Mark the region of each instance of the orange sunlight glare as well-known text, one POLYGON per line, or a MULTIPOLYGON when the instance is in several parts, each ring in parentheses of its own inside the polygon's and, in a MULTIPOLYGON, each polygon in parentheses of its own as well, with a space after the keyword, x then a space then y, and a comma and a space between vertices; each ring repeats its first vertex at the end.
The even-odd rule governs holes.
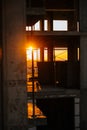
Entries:
POLYGON ((26 49, 27 59, 28 60, 32 60, 32 47, 30 47, 26 49))
POLYGON ((32 46, 26 49, 27 60, 31 61, 32 59, 32 51, 34 56, 34 61, 36 61, 40 59, 40 50, 38 49, 34 49, 32 46))
MULTIPOLYGON (((46 117, 40 109, 35 105, 35 117, 38 118, 46 118, 46 117)), ((33 104, 32 103, 28 103, 28 118, 31 118, 29 119, 33 118, 33 104)))

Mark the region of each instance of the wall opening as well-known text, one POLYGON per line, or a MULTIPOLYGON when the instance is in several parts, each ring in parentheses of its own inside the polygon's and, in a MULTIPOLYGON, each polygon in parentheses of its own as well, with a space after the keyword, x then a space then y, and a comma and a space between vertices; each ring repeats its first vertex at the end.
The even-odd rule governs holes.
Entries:
POLYGON ((62 130, 74 130, 74 98, 70 98, 66 97, 67 98, 63 97, 65 98, 56 98, 52 99, 54 98, 48 99, 49 98, 45 99, 38 99, 37 102, 37 106, 39 106, 39 107, 43 112, 46 115, 47 119, 47 125, 45 126, 39 126, 38 125, 37 130, 55 130, 53 129, 62 130))
MULTIPOLYGON (((66 20, 55 20, 51 21, 53 22, 53 31, 68 31, 68 21, 66 20)), ((41 27, 40 23, 41 21, 40 20, 38 21, 32 26, 26 26, 26 31, 32 31, 30 30, 37 31, 41 31, 41 27)), ((44 28, 43 26, 44 30, 44 31, 48 31, 48 23, 49 25, 48 20, 44 20, 44 28)))
POLYGON ((66 20, 53 20, 53 31, 67 31, 68 29, 68 21, 66 20))
POLYGON ((54 59, 52 60, 57 61, 67 61, 68 59, 68 49, 66 48, 61 48, 57 47, 55 48, 54 49, 54 53, 53 51, 54 55, 54 59))

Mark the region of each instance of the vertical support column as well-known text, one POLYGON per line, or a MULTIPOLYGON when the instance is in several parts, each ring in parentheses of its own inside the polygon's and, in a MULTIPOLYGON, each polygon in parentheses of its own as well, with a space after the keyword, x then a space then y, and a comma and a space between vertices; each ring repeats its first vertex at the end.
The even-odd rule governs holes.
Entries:
POLYGON ((53 47, 52 46, 48 48, 48 61, 51 61, 52 63, 53 59, 53 47))
POLYGON ((76 31, 77 29, 77 24, 76 13, 72 14, 69 14, 68 25, 68 31, 76 31))
MULTIPOLYGON (((2 66, 2 57, 1 57, 1 54, 2 52, 1 51, 2 51, 2 49, 0 44, 0 124, 2 124, 0 125, 0 129, 3 129, 4 130, 4 108, 3 108, 3 104, 5 104, 3 103, 3 66, 2 66)), ((1 40, 1 39, 0 39, 1 40)), ((2 42, 2 41, 1 42, 2 42)))
POLYGON ((71 42, 68 46, 68 61, 75 61, 73 62, 77 61, 78 56, 76 55, 78 55, 77 51, 77 47, 75 42, 74 40, 72 44, 71 42))
POLYGON ((77 31, 77 25, 78 15, 77 8, 78 10, 78 6, 77 3, 78 5, 78 0, 73 0, 74 4, 74 11, 70 13, 69 13, 68 26, 68 31, 77 31))
POLYGON ((53 19, 52 14, 53 13, 49 14, 48 25, 48 31, 53 31, 53 19))
POLYGON ((40 49, 40 61, 43 62, 44 60, 44 48, 42 46, 40 49))
POLYGON ((80 21, 80 31, 83 32, 87 32, 87 12, 86 14, 87 10, 87 1, 86 0, 82 1, 84 0, 79 0, 79 5, 80 5, 79 9, 80 21))
POLYGON ((44 31, 44 19, 40 20, 40 27, 41 31, 44 31))
POLYGON ((79 13, 78 15, 79 11, 79 8, 78 10, 79 4, 79 0, 74 0, 74 10, 75 8, 74 14, 74 18, 75 26, 74 24, 75 30, 75 31, 79 31, 79 21, 78 23, 79 17, 79 13))
MULTIPOLYGON (((81 119, 80 117, 81 126, 81 130, 87 130, 87 99, 86 101, 87 97, 87 35, 85 35, 83 34, 80 38, 80 72, 81 70, 80 75, 80 115, 81 119)), ((81 3, 79 5, 81 6, 79 7, 80 11, 79 13, 80 15, 80 32, 86 32, 87 34, 87 12, 86 14, 87 10, 87 0, 82 0, 78 1, 81 3)))
POLYGON ((2 20, 3 22, 2 18, 3 20, 3 14, 2 16, 3 11, 2 8, 3 10, 2 4, 2 0, 0 2, 0 19, 1 17, 0 24, 0 122, 1 126, 0 124, 0 129, 6 130, 4 128, 4 110, 3 103, 4 105, 3 100, 3 89, 4 91, 3 84, 3 53, 2 55, 3 49, 3 37, 2 39, 3 33, 3 26, 2 28, 3 25, 2 20))
POLYGON ((80 103, 80 113, 81 111, 80 115, 81 114, 80 118, 81 116, 80 122, 81 120, 81 130, 87 130, 87 100, 86 102, 87 96, 87 36, 81 36, 80 41, 80 68, 81 72, 80 73, 80 99, 81 97, 80 101, 81 105, 80 103))
POLYGON ((5 112, 5 130, 23 130, 27 129, 28 125, 27 118, 28 118, 27 109, 27 104, 26 79, 26 51, 25 44, 26 46, 25 39, 25 15, 25 0, 18 0, 12 1, 8 0, 4 0, 3 15, 3 44, 4 62, 3 60, 4 66, 4 88, 4 102, 5 106, 6 106, 4 110, 5 112))
POLYGON ((70 42, 72 43, 69 43, 68 48, 68 66, 67 70, 68 68, 67 73, 68 71, 67 77, 68 75, 67 80, 67 87, 70 88, 79 88, 79 74, 78 74, 79 66, 78 65, 80 64, 77 63, 78 59, 77 47, 76 43, 77 44, 75 40, 77 39, 74 40, 70 42), (77 76, 78 75, 78 78, 77 76))

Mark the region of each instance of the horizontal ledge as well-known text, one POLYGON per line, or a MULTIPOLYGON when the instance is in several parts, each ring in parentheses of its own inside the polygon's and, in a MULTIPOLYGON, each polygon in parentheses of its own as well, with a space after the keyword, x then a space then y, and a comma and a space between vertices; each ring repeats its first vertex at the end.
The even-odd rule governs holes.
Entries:
POLYGON ((66 8, 56 9, 58 8, 51 8, 39 7, 33 8, 35 7, 28 7, 26 10, 28 13, 30 10, 30 14, 32 10, 33 11, 36 13, 39 11, 42 11, 40 10, 47 12, 51 12, 49 11, 54 12, 60 11, 63 12, 63 11, 66 12, 64 11, 69 12, 76 11, 76 9, 72 8, 70 9, 69 7, 68 9, 66 8))
POLYGON ((63 12, 68 11, 76 11, 76 9, 44 9, 47 11, 51 11, 55 12, 60 11, 65 11, 63 12))
POLYGON ((87 35, 87 32, 83 32, 71 31, 26 31, 26 35, 30 35, 31 37, 31 35, 40 36, 48 36, 46 35, 53 36, 80 36, 87 35))
POLYGON ((30 15, 44 15, 45 13, 45 9, 43 8, 27 8, 26 11, 27 14, 30 15))
MULTIPOLYGON (((44 89, 40 91, 34 93, 35 99, 46 98, 52 98, 65 97, 80 97, 80 90, 78 89, 48 89, 50 90, 46 89, 44 89)), ((31 97, 32 99, 32 92, 27 92, 28 97, 28 101, 31 97)))
POLYGON ((47 125, 47 118, 41 118, 29 119, 28 117, 28 123, 29 127, 32 127, 42 125, 47 125))

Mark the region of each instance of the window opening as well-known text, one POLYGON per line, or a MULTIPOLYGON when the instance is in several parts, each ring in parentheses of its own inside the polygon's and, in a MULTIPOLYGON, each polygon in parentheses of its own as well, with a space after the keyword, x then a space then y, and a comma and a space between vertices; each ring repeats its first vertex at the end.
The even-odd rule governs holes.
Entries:
MULTIPOLYGON (((53 31, 67 31, 68 29, 68 24, 67 20, 53 20, 53 31)), ((36 31, 40 31, 41 30, 40 27, 40 19, 39 21, 35 23, 32 27, 30 26, 26 26, 26 31, 32 31, 30 30, 36 31)), ((48 20, 44 20, 44 31, 48 31, 48 20)))
POLYGON ((67 31, 68 29, 68 24, 67 20, 53 20, 53 31, 67 31))
POLYGON ((32 27, 30 26, 26 26, 26 31, 32 31, 30 30, 36 31, 40 31, 40 21, 36 22, 32 27))
POLYGON ((48 20, 44 20, 44 31, 47 31, 48 29, 48 20))
POLYGON ((48 61, 48 48, 44 48, 44 61, 48 61))
POLYGON ((42 119, 46 119, 46 117, 41 110, 37 107, 36 102, 36 100, 34 96, 34 93, 40 90, 41 90, 40 86, 37 79, 38 75, 37 62, 38 61, 40 61, 40 50, 39 48, 35 49, 31 47, 29 48, 27 48, 26 51, 27 67, 27 90, 28 92, 32 92, 32 98, 27 101, 29 101, 27 105, 29 106, 27 106, 28 108, 28 118, 31 119, 41 118, 42 119))
MULTIPOLYGON (((32 52, 31 48, 27 48, 26 51, 27 67, 27 81, 28 87, 27 88, 28 90, 26 91, 31 91, 32 93, 32 52)), ((40 50, 38 47, 37 49, 33 49, 33 53, 34 59, 33 58, 34 62, 34 76, 36 82, 38 75, 37 61, 40 61, 40 50)), ((35 91, 37 91, 37 89, 35 86, 35 91)), ((35 81, 35 85, 36 87, 36 83, 35 81)))
POLYGON ((52 60, 57 61, 64 61, 68 60, 68 55, 67 57, 68 53, 68 49, 66 48, 54 48, 54 52, 53 50, 54 54, 54 59, 52 60))
MULTIPOLYGON (((46 117, 40 109, 35 105, 35 117, 38 118, 46 118, 46 117)), ((29 104, 28 102, 28 118, 32 119, 33 115, 33 110, 32 112, 33 108, 33 105, 31 101, 29 104)))

